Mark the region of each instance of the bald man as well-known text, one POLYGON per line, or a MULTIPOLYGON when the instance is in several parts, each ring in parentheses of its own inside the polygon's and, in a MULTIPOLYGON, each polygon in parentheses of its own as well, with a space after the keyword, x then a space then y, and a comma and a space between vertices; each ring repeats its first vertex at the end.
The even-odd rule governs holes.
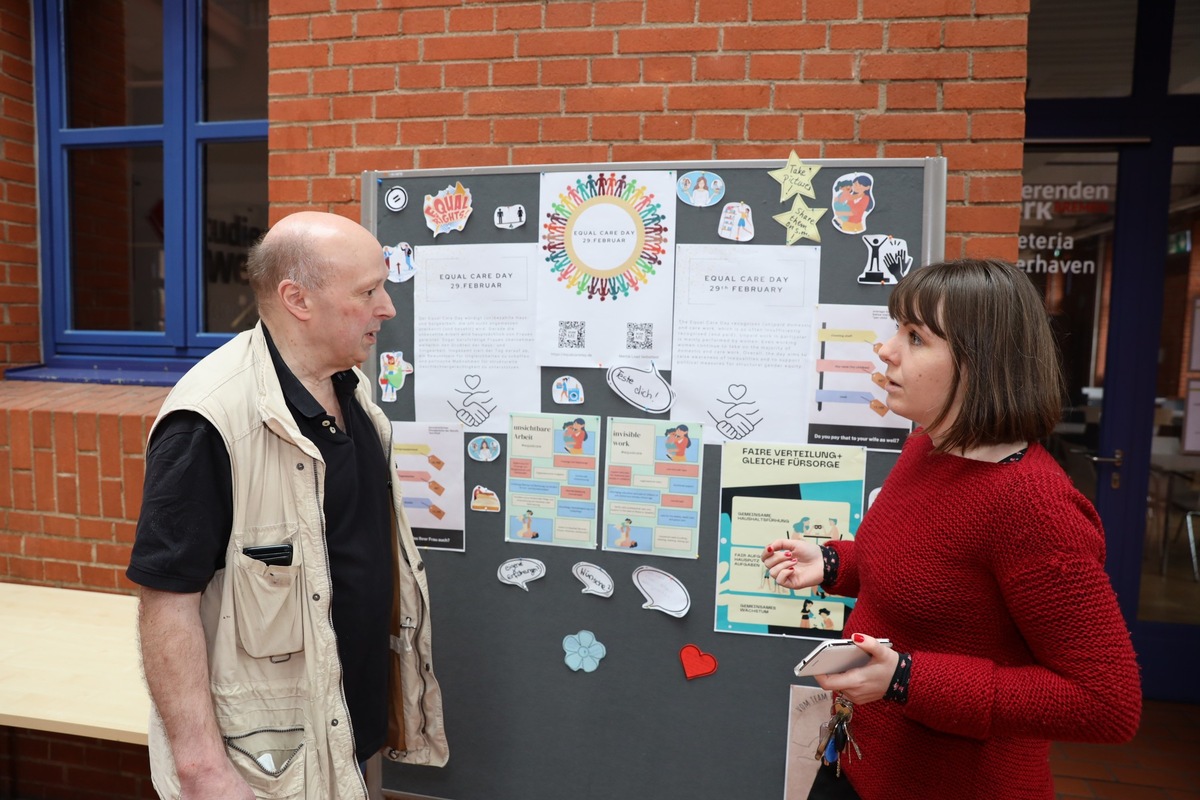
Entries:
POLYGON ((390 467, 390 423, 370 398, 370 384, 357 366, 369 357, 382 324, 396 314, 385 288, 387 268, 382 248, 368 230, 338 215, 303 211, 280 220, 249 253, 248 272, 261 321, 201 361, 182 378, 165 401, 148 439, 143 505, 127 576, 142 587, 139 620, 143 668, 154 706, 149 733, 153 785, 163 798, 366 797, 364 762, 379 751, 393 760, 441 766, 448 758, 438 683, 433 675, 426 577, 390 467))

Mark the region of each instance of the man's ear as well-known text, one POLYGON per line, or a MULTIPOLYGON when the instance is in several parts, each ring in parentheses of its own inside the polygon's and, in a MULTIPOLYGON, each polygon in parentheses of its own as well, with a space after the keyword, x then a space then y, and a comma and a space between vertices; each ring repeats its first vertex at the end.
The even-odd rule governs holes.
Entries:
POLYGON ((276 291, 279 298, 281 307, 300 320, 306 320, 310 318, 312 313, 308 291, 302 286, 289 279, 285 279, 279 283, 276 291))

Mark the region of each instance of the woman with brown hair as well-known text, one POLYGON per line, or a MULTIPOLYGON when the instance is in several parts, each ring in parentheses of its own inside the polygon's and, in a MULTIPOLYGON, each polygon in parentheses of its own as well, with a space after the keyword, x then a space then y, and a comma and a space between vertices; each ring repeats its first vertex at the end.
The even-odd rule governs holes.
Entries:
POLYGON ((829 542, 823 548, 804 540, 776 539, 761 556, 777 583, 793 590, 819 585, 830 593, 858 597, 845 629, 871 660, 866 666, 817 678, 850 709, 849 730, 862 756, 849 745, 839 759, 840 781, 823 768, 812 796, 881 798, 1055 798, 1048 758, 1050 740, 1121 742, 1135 735, 1140 718, 1141 692, 1135 655, 1104 566, 1105 540, 1099 517, 1041 445, 1060 418, 1063 389, 1057 352, 1041 298, 1024 273, 1002 260, 970 260, 937 264, 915 271, 899 283, 889 299, 889 310, 899 329, 877 352, 885 365, 888 408, 918 425, 852 541, 829 542), (877 644, 890 637, 894 650, 877 644))

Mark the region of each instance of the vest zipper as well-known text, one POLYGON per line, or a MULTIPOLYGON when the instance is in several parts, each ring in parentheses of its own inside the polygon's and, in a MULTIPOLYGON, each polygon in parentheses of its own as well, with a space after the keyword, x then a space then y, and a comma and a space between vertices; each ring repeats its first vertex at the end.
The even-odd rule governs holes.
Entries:
MULTIPOLYGON (((417 705, 421 718, 420 730, 423 736, 428 737, 427 730, 428 717, 424 709, 424 699, 428 693, 429 687, 426 671, 427 664, 423 663, 419 646, 417 652, 418 671, 421 677, 422 685, 421 696, 417 705)), ((400 540, 399 515, 394 500, 391 505, 395 538, 398 550, 416 581, 415 571, 407 552, 400 540)), ((417 588, 418 605, 416 622, 412 626, 403 624, 414 617, 405 613, 405 609, 401 608, 401 631, 406 627, 413 627, 413 640, 418 637, 423 626, 423 610, 421 606, 421 592, 418 584, 417 588)), ((391 458, 394 442, 394 433, 389 424, 387 436, 388 444, 386 454, 389 473, 389 484, 395 479, 391 477, 392 462, 391 458)), ((403 690, 401 686, 401 702, 404 703, 403 690)), ((399 593, 400 589, 398 583, 394 590, 399 593)))
MULTIPOLYGON (((321 481, 318 468, 318 459, 313 458, 313 482, 321 527, 321 540, 325 561, 325 571, 328 581, 326 595, 328 602, 328 621, 334 640, 334 652, 339 668, 339 678, 338 685, 344 719, 350 731, 352 747, 354 751, 352 761, 357 768, 358 762, 352 719, 348 708, 343 681, 344 673, 337 644, 337 633, 333 623, 332 608, 332 567, 326 537, 326 523, 323 505, 323 497, 321 481)), ((363 773, 355 768, 364 797, 370 796, 363 773)), ((329 721, 325 719, 321 724, 328 725, 329 721)))
MULTIPOLYGON (((272 777, 279 777, 292 763, 297 755, 303 748, 303 742, 290 751, 288 758, 273 772, 267 770, 253 753, 238 745, 234 741, 247 737, 244 735, 236 737, 228 736, 223 737, 227 746, 247 756, 263 773, 272 777)), ((298 731, 303 732, 303 727, 289 727, 287 728, 268 728, 258 729, 253 732, 255 734, 267 732, 272 733, 294 733, 298 731)))

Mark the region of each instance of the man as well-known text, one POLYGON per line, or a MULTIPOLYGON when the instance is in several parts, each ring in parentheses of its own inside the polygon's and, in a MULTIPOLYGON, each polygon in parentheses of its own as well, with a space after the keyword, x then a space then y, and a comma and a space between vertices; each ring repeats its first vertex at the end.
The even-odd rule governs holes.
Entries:
POLYGON ((441 766, 448 759, 438 684, 432 672, 427 582, 390 466, 390 424, 370 398, 370 384, 356 367, 368 358, 382 324, 396 314, 385 287, 387 268, 381 247, 368 230, 338 215, 303 211, 280 220, 250 252, 248 270, 261 321, 194 366, 168 396, 149 437, 143 505, 128 576, 142 587, 139 621, 143 666, 156 713, 151 720, 150 751, 154 786, 163 798, 366 797, 362 763, 381 749, 394 760, 441 766))

